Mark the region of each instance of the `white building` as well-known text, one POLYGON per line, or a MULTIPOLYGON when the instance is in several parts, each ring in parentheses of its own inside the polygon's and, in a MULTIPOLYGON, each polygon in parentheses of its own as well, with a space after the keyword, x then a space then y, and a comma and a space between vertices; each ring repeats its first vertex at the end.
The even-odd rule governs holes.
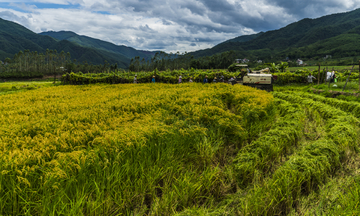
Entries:
POLYGON ((298 59, 297 62, 298 65, 303 65, 304 64, 303 61, 304 60, 298 59))

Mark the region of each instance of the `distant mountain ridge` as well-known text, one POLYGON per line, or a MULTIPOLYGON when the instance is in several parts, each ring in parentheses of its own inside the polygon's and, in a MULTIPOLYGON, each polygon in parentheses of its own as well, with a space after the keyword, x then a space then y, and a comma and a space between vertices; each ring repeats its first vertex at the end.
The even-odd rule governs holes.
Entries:
POLYGON ((287 56, 294 58, 307 57, 307 58, 326 55, 330 55, 342 57, 360 52, 359 40, 360 30, 360 8, 349 12, 329 15, 314 19, 307 18, 291 24, 279 29, 253 35, 243 36, 226 41, 215 46, 209 49, 190 52, 196 57, 208 56, 227 51, 234 50, 240 55, 249 58, 249 57, 261 59, 262 58, 279 58, 287 56), (242 41, 242 38, 251 40, 242 41))
POLYGON ((112 52, 123 55, 124 56, 129 59, 136 57, 134 56, 139 56, 142 60, 142 58, 149 59, 156 53, 149 51, 147 51, 137 50, 131 47, 129 47, 122 45, 116 45, 112 43, 93 38, 86 36, 81 36, 73 32, 69 31, 61 31, 57 32, 53 31, 49 31, 47 32, 43 32, 39 34, 42 35, 46 35, 54 38, 58 40, 66 40, 72 42, 81 46, 86 47, 97 49, 105 51, 112 52))
POLYGON ((147 59, 152 57, 153 52, 143 51, 139 51, 133 48, 124 46, 118 46, 114 44, 84 36, 80 36, 72 32, 59 32, 61 33, 54 32, 37 34, 26 28, 14 22, 8 21, 0 18, 0 60, 4 60, 6 58, 11 58, 20 51, 23 51, 27 49, 31 51, 36 51, 40 53, 45 53, 47 48, 48 49, 67 52, 70 52, 72 59, 76 59, 78 63, 86 61, 90 64, 104 64, 105 60, 112 64, 117 63, 119 68, 129 68, 130 60, 136 56, 140 56, 147 59))

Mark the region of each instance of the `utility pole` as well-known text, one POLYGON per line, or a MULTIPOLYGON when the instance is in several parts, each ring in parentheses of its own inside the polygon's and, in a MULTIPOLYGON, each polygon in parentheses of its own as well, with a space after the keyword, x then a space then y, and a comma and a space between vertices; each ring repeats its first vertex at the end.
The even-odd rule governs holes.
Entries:
POLYGON ((349 75, 348 76, 345 84, 342 91, 344 91, 348 82, 350 77, 355 65, 354 64, 351 70, 349 75))

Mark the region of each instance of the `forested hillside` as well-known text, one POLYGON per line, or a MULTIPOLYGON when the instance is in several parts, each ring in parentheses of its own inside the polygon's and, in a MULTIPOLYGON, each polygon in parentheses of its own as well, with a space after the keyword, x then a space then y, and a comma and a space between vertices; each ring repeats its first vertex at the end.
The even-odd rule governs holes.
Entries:
POLYGON ((129 59, 136 57, 134 56, 139 56, 140 58, 144 58, 147 60, 151 58, 154 54, 154 52, 137 50, 131 47, 129 47, 121 45, 116 45, 112 43, 93 38, 86 36, 81 36, 73 32, 67 31, 60 31, 58 32, 51 31, 47 32, 43 32, 39 34, 42 35, 47 35, 54 38, 58 40, 66 40, 74 43, 84 47, 92 48, 97 49, 108 52, 111 52, 122 55, 129 59))
POLYGON ((248 39, 253 37, 253 39, 246 41, 242 41, 240 37, 229 40, 210 49, 197 51, 192 53, 195 57, 207 56, 231 50, 235 50, 237 54, 247 58, 270 59, 276 59, 288 57, 293 58, 303 58, 322 57, 325 55, 331 55, 335 57, 344 57, 351 56, 360 52, 358 39, 360 32, 360 8, 350 12, 330 15, 315 19, 304 19, 298 22, 293 23, 281 29, 267 32, 255 35, 251 35, 243 38, 248 39))
MULTIPOLYGON (((111 64, 117 64, 119 68, 128 68, 130 63, 131 58, 120 53, 116 53, 110 50, 100 48, 93 46, 87 46, 66 40, 58 40, 50 36, 37 34, 18 24, 13 22, 4 20, 0 18, 0 60, 4 61, 7 58, 13 58, 15 54, 21 51, 28 50, 31 52, 45 53, 47 49, 56 50, 59 52, 64 51, 65 53, 69 52, 71 55, 71 59, 75 59, 79 62, 86 62, 93 65, 104 64, 105 60, 111 64)), ((137 51, 131 48, 126 48, 135 52, 137 51)), ((132 57, 135 57, 137 53, 132 57)), ((130 54, 134 53, 129 52, 130 54)))

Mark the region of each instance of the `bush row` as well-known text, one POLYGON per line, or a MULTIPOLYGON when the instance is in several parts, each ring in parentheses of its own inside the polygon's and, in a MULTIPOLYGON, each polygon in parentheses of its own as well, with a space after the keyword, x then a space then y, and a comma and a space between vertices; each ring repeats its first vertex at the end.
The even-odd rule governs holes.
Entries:
POLYGON ((177 71, 176 72, 168 71, 160 72, 156 70, 152 72, 143 72, 135 73, 129 72, 112 73, 90 74, 74 73, 66 74, 62 76, 62 80, 64 84, 81 84, 104 83, 116 84, 121 83, 133 83, 136 74, 138 83, 150 83, 154 75, 156 82, 165 83, 169 83, 176 84, 179 80, 179 76, 181 76, 183 82, 188 82, 191 77, 194 82, 202 82, 206 75, 209 82, 213 82, 213 81, 216 76, 218 81, 223 75, 225 81, 237 75, 237 74, 225 71, 226 70, 214 71, 209 71, 191 70, 187 71, 183 70, 177 71))
MULTIPOLYGON (((290 72, 276 73, 272 74, 275 75, 278 77, 276 81, 276 83, 281 84, 300 83, 306 83, 307 81, 307 76, 309 75, 310 71, 305 72, 307 73, 295 73, 290 72)), ((337 73, 336 71, 336 75, 337 79, 345 81, 348 77, 348 73, 337 73)), ((352 73, 350 77, 349 76, 349 80, 358 80, 359 78, 359 73, 352 73)), ((310 73, 317 79, 318 79, 318 73, 313 71, 313 72, 310 73)), ((324 75, 321 75, 321 80, 323 79, 322 76, 324 75)))

